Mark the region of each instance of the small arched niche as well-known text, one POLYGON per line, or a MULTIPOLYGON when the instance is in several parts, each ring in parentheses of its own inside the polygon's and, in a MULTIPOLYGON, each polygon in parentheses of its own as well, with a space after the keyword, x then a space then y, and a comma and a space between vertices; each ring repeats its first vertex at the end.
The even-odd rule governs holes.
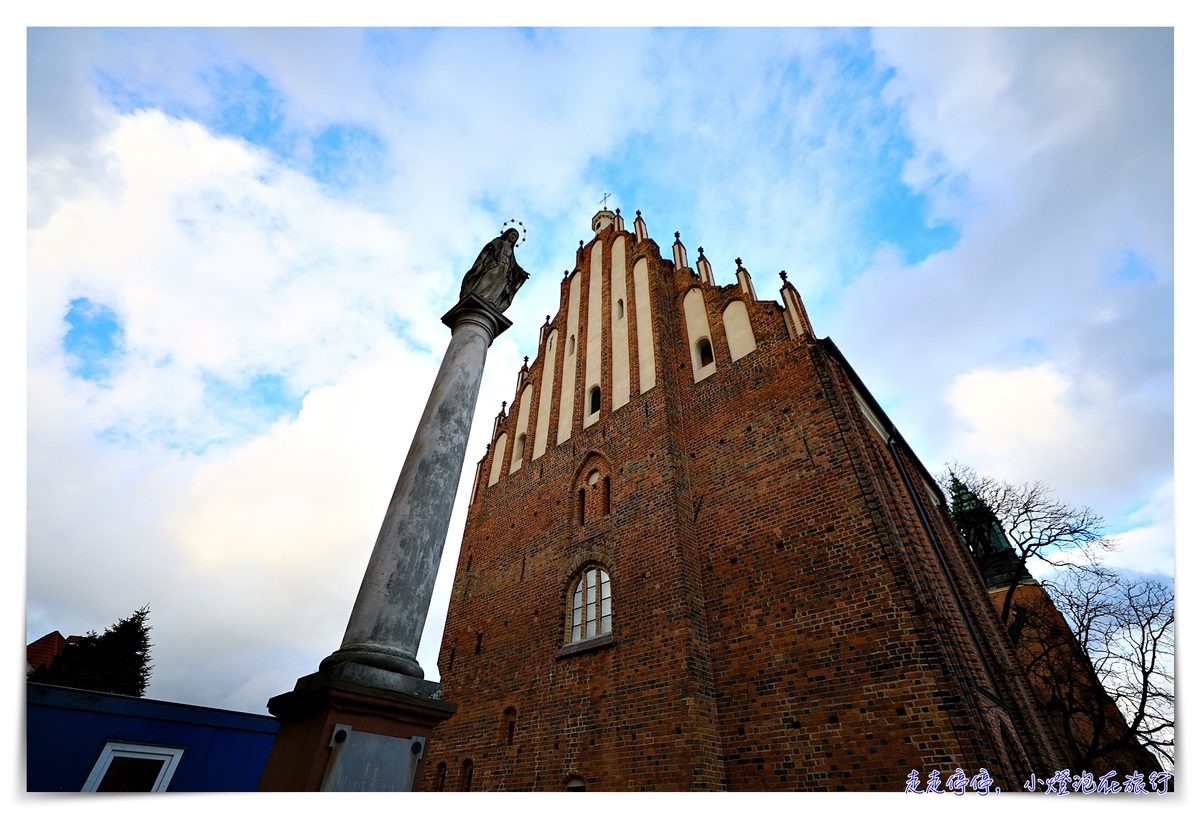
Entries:
POLYGON ((694 381, 698 382, 717 372, 711 340, 711 332, 703 292, 697 287, 689 290, 684 297, 683 302, 685 323, 690 344, 694 381))

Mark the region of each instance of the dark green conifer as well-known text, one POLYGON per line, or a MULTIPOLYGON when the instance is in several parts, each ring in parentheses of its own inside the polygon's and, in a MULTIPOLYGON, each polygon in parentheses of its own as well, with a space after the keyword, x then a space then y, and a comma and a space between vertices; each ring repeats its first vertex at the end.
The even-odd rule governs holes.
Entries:
POLYGON ((80 640, 69 643, 50 666, 35 671, 28 679, 33 682, 140 697, 144 694, 151 675, 149 630, 147 620, 150 609, 148 604, 127 618, 120 620, 100 635, 93 630, 80 640))

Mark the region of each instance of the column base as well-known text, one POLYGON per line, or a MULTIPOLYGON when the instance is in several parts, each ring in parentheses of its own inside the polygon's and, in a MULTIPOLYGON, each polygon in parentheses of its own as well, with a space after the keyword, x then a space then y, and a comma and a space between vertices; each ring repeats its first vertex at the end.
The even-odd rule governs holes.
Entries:
POLYGON ((299 679, 293 691, 271 698, 267 710, 282 723, 258 786, 259 791, 376 790, 419 790, 427 763, 427 745, 432 728, 454 715, 458 706, 441 700, 439 684, 355 663, 342 663, 299 679))
POLYGON ((424 672, 413 655, 370 643, 356 643, 339 649, 321 662, 318 671, 324 671, 345 663, 374 668, 417 680, 424 680, 424 672))

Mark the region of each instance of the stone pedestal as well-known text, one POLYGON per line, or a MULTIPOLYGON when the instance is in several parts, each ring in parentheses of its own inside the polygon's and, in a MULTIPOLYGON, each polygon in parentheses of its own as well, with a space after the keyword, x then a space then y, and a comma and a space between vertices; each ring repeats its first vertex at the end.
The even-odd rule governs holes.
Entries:
POLYGON ((440 685, 372 667, 345 663, 299 679, 293 691, 269 699, 268 709, 282 723, 258 787, 259 791, 404 791, 420 789, 426 766, 426 748, 432 728, 455 713, 455 705, 439 700, 440 685))

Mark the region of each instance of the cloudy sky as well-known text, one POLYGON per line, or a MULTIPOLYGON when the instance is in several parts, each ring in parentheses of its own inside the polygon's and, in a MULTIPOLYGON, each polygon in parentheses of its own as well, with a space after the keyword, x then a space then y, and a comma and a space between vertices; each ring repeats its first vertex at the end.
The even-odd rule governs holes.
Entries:
MULTIPOLYGON (((462 272, 509 217, 529 226, 517 258, 534 275, 509 312, 515 326, 491 348, 463 479, 469 481, 501 401, 511 401, 521 357, 535 352, 537 327, 557 308, 558 284, 605 191, 627 215, 639 208, 662 247, 677 229, 691 252, 703 245, 720 283, 733 283, 734 258, 741 256, 763 298, 775 296, 781 268, 801 290, 818 335, 833 337, 932 471, 953 459, 1016 482, 1042 479, 1068 501, 1096 509, 1123 543, 1112 564, 1167 577, 1174 576, 1173 351, 1173 40, 1171 30, 268 30, 33 30, 28 35, 28 215, 27 638, 99 629, 149 603, 156 667, 148 696, 258 712, 338 646, 383 513, 449 334, 437 318, 454 302, 462 272)), ((436 655, 465 513, 458 503, 419 661, 437 679, 436 655)))

